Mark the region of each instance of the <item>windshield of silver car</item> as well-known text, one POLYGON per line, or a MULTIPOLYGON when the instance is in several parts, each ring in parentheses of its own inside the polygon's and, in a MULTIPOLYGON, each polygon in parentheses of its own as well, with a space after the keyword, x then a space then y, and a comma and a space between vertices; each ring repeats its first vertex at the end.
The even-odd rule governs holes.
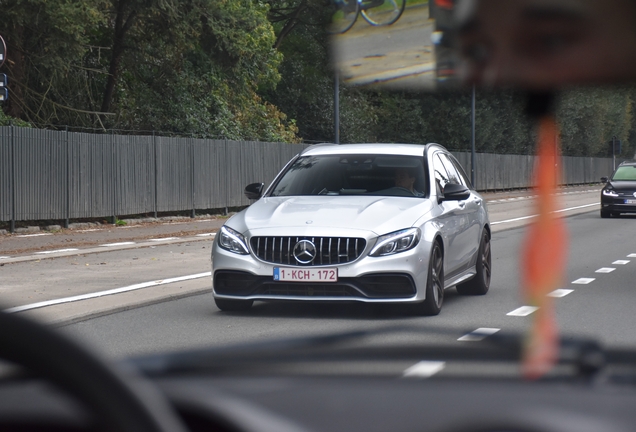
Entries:
POLYGON ((316 155, 301 157, 293 163, 274 186, 271 196, 328 195, 368 195, 381 196, 424 197, 428 195, 428 186, 423 167, 423 158, 404 155, 316 155))

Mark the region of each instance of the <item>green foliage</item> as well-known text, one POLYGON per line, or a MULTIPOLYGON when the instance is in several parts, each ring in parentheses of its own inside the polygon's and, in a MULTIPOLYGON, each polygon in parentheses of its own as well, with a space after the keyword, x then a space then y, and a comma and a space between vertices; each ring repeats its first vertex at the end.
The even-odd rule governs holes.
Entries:
POLYGON ((14 118, 11 117, 7 115, 0 109, 0 126, 8 126, 12 125, 20 127, 31 127, 31 124, 22 120, 14 118))

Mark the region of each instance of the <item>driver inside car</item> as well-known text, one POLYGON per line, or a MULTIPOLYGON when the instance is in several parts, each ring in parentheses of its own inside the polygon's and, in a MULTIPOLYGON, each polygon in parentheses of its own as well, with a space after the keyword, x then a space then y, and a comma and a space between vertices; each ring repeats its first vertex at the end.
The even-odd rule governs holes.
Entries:
POLYGON ((405 167, 396 169, 394 177, 395 187, 400 187, 408 190, 416 196, 420 197, 425 195, 421 192, 416 190, 414 187, 416 179, 415 173, 405 167))

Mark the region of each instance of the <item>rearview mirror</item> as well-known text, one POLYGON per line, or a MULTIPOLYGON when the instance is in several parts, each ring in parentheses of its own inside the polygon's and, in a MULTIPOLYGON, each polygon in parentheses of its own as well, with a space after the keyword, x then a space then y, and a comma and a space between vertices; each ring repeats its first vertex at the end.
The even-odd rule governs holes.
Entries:
POLYGON ((253 183, 248 185, 247 185, 244 190, 244 194, 248 199, 253 200, 259 200, 262 195, 263 190, 264 186, 264 183, 253 183))
POLYGON ((551 90, 573 84, 597 84, 636 81, 636 2, 629 0, 433 0, 426 2, 414 0, 385 0, 363 1, 347 0, 335 0, 339 6, 332 21, 336 30, 332 37, 334 64, 344 83, 425 90, 473 84, 490 87, 509 87, 533 90, 551 90), (348 19, 349 26, 334 25, 348 19), (388 17, 396 17, 400 9, 399 17, 390 24, 388 17), (370 15, 378 22, 373 25, 370 15))
POLYGON ((601 182, 603 183, 607 183, 608 181, 608 177, 601 177, 601 182))

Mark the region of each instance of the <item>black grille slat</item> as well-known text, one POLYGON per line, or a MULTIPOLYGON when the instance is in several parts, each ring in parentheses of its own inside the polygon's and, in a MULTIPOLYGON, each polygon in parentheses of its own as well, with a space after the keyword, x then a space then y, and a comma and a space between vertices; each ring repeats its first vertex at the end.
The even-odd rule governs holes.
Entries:
POLYGON ((259 236, 250 238, 251 250, 258 258, 269 263, 296 266, 316 266, 321 265, 344 264, 354 261, 360 257, 366 245, 366 241, 360 238, 338 237, 289 237, 259 236), (293 251, 296 244, 302 240, 308 240, 312 242, 316 248, 316 255, 313 261, 308 264, 300 264, 294 259, 293 251))

